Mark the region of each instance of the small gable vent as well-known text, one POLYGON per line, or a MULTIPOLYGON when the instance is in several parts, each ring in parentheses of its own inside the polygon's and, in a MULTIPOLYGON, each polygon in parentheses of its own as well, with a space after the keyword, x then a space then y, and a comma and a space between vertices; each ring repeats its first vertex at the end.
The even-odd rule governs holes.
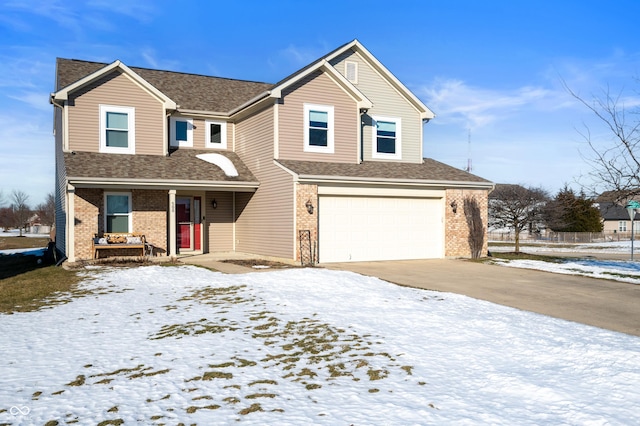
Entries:
POLYGON ((358 71, 357 62, 345 62, 345 75, 348 81, 353 82, 351 83, 357 84, 358 76, 358 71))

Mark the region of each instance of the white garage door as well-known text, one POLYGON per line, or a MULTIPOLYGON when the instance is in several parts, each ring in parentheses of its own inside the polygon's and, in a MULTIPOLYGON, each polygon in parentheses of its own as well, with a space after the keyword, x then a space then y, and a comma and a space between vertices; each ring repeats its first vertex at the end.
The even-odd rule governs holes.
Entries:
POLYGON ((319 196, 319 262, 363 261, 440 258, 444 255, 443 204, 442 198, 361 197, 339 196, 319 196))

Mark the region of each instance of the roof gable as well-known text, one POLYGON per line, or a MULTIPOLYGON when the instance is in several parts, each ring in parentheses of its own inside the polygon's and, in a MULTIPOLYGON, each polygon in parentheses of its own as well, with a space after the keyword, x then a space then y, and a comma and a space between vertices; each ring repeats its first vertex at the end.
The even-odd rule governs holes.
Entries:
MULTIPOLYGON (((212 114, 225 115, 229 114, 240 106, 267 92, 273 85, 269 83, 254 82, 224 78, 135 67, 127 67, 120 62, 120 64, 174 103, 177 110, 194 112, 198 111, 212 114)), ((56 94, 64 91, 68 92, 92 81, 105 73, 113 70, 113 63, 109 64, 59 58, 57 62, 56 83, 56 94)))
POLYGON ((117 60, 112 63, 98 68, 96 70, 51 94, 52 100, 63 101, 68 100, 69 94, 86 86, 104 76, 116 70, 118 70, 129 77, 144 89, 159 99, 167 109, 176 109, 176 103, 167 96, 145 80, 120 61, 117 60))
POLYGON ((374 56, 356 39, 334 50, 324 57, 326 61, 330 62, 351 50, 357 53, 393 87, 411 104, 419 111, 422 119, 431 119, 435 117, 434 113, 419 99, 374 56))

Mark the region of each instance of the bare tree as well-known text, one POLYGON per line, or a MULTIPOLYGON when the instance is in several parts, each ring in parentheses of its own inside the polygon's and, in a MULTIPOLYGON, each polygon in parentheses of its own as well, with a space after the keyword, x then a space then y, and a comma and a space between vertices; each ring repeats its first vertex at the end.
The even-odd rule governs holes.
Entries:
POLYGON ((614 96, 608 88, 601 96, 594 96, 591 101, 584 99, 575 93, 565 84, 566 90, 576 99, 591 111, 612 137, 611 142, 603 148, 592 136, 591 131, 588 127, 579 132, 589 145, 591 155, 584 159, 590 164, 592 171, 588 174, 600 190, 606 190, 615 195, 615 202, 624 202, 640 195, 640 121, 637 116, 640 111, 637 107, 630 109, 626 109, 621 92, 614 96))
POLYGON ((480 258, 484 244, 484 240, 486 233, 486 229, 483 223, 480 207, 476 199, 472 197, 466 197, 464 200, 464 213, 469 229, 468 241, 472 258, 475 259, 480 258))
POLYGON ((50 226, 53 226, 55 219, 55 198, 53 193, 49 193, 46 198, 44 202, 39 204, 36 208, 36 213, 39 217, 42 224, 50 226))
POLYGON ((489 196, 489 223, 492 227, 499 228, 506 228, 514 230, 515 238, 515 252, 520 253, 520 233, 527 228, 534 231, 542 221, 542 209, 549 197, 544 189, 540 188, 526 187, 520 185, 504 184, 498 184, 489 196))
POLYGON ((23 229, 25 225, 29 218, 30 213, 30 209, 27 203, 29 198, 27 194, 22 191, 14 190, 11 195, 12 205, 14 216, 15 221, 14 226, 19 228, 20 236, 22 236, 23 229))

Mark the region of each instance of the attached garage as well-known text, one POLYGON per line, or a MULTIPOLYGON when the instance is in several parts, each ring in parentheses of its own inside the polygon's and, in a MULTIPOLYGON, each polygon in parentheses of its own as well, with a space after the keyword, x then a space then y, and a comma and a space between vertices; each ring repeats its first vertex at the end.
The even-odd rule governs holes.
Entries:
POLYGON ((444 257, 444 199, 442 195, 432 193, 440 191, 405 191, 404 196, 364 195, 323 195, 319 189, 318 228, 318 241, 319 259, 320 263, 335 262, 438 258, 444 257))

